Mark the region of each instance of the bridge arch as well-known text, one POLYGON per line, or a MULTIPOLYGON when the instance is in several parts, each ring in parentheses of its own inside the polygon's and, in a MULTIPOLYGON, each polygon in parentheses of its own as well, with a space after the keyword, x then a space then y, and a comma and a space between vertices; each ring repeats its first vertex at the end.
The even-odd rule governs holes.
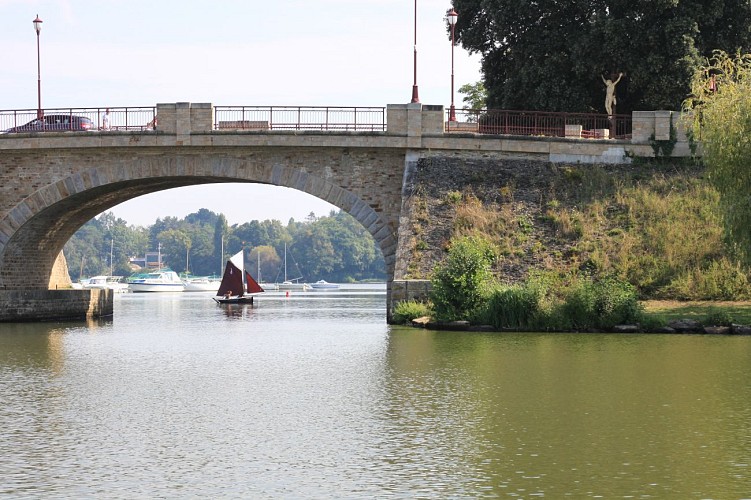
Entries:
MULTIPOLYGON (((381 189, 373 189, 374 178, 357 176, 354 170, 366 168, 362 154, 341 149, 329 151, 322 156, 321 151, 296 153, 285 151, 236 151, 224 154, 193 152, 177 153, 124 151, 90 157, 74 154, 61 162, 67 172, 38 187, 12 207, 0 221, 0 289, 54 289, 56 259, 65 244, 80 227, 95 216, 118 204, 142 195, 183 186, 213 183, 256 183, 292 188, 320 198, 348 213, 361 223, 375 239, 384 256, 388 276, 393 276, 397 243, 398 205, 396 214, 384 210, 392 195, 381 189)), ((404 157, 396 153, 394 157, 400 180, 404 157)), ((396 189, 397 200, 401 196, 400 181, 396 189)))

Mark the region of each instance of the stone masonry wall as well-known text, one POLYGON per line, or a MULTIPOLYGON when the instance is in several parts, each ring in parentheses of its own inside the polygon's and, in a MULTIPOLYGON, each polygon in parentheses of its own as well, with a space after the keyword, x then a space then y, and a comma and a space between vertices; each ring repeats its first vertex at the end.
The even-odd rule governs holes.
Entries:
POLYGON ((113 312, 113 293, 109 290, 0 290, 0 322, 44 321, 49 320, 78 320, 111 316, 113 312))

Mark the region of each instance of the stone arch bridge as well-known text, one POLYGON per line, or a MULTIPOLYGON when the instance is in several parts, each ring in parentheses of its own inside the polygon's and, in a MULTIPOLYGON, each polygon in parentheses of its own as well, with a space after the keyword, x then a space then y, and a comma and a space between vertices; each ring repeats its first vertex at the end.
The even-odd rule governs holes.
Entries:
MULTIPOLYGON (((410 179, 420 158, 436 155, 456 157, 457 161, 468 155, 504 158, 521 156, 543 160, 596 161, 623 159, 625 150, 644 155, 652 154, 648 146, 637 142, 491 136, 468 133, 444 133, 444 107, 415 104, 387 106, 387 130, 383 132, 281 131, 213 130, 214 108, 209 104, 178 103, 157 105, 159 122, 157 131, 130 132, 15 134, 0 135, 0 321, 11 321, 107 315, 112 313, 112 296, 105 292, 69 289, 70 282, 61 252, 66 242, 84 223, 117 204, 141 195, 166 189, 197 184, 232 182, 260 183, 297 189, 332 203, 358 220, 374 237, 385 258, 388 279, 387 296, 389 316, 393 302, 406 297, 404 277, 409 257, 399 232, 404 223, 403 203, 410 191, 410 179)), ((660 125, 653 115, 645 118, 646 137, 660 125)))

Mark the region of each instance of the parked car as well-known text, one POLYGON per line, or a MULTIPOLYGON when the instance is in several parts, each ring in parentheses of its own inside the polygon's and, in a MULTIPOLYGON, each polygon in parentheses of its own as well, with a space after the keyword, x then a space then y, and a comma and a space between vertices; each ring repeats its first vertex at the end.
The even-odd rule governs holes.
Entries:
POLYGON ((94 126, 93 121, 86 117, 66 114, 51 114, 33 120, 23 125, 11 128, 4 132, 9 133, 42 132, 61 131, 85 131, 94 130, 94 126))

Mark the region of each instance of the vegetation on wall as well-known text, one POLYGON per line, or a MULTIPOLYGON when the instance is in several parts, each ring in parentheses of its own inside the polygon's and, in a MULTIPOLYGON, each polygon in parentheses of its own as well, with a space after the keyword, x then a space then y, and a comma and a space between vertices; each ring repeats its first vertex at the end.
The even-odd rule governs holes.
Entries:
POLYGON ((425 173, 421 202, 425 207, 425 222, 414 229, 427 244, 425 250, 414 248, 410 278, 431 278, 434 263, 447 258, 446 250, 456 239, 471 237, 490 241, 494 256, 490 271, 500 283, 510 286, 522 284, 535 272, 546 272, 561 276, 586 275, 594 279, 609 276, 630 284, 641 299, 716 300, 750 300, 749 270, 724 243, 720 193, 706 178, 703 167, 695 165, 672 165, 665 163, 625 166, 569 165, 547 165, 524 162, 489 165, 481 161, 440 165, 434 160, 425 173), (457 184, 465 186, 458 202, 456 189, 449 185, 442 189, 430 179, 447 179, 443 169, 450 171, 457 184), (471 179, 476 171, 484 171, 485 181, 475 183, 471 179))

